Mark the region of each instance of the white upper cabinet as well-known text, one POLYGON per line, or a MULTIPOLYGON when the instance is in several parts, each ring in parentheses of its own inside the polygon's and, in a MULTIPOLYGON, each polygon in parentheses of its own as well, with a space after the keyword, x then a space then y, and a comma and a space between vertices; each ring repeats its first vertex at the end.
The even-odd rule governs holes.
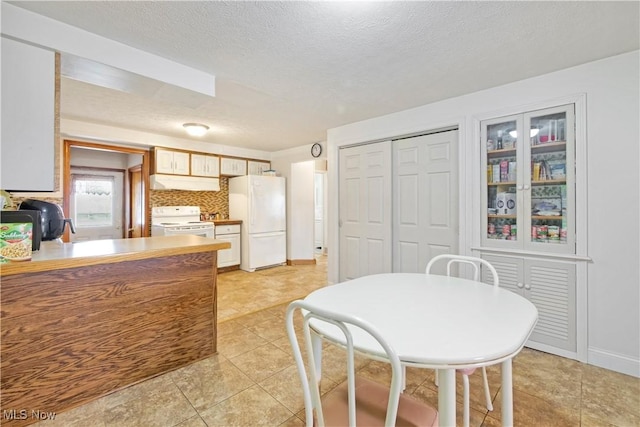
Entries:
POLYGON ((1 64, 2 106, 1 120, 2 124, 0 149, 1 153, 1 180, 3 189, 14 191, 55 191, 55 155, 54 151, 55 127, 55 74, 55 53, 53 52, 2 37, 1 42, 1 64))
POLYGON ((250 160, 246 163, 248 163, 248 174, 251 175, 262 175, 264 171, 269 170, 270 168, 270 162, 256 161, 250 160))
POLYGON ((247 174, 247 162, 245 159, 241 159, 222 157, 220 161, 220 174, 228 176, 241 176, 247 174))
POLYGON ((189 175, 190 171, 190 154, 187 152, 176 151, 161 149, 155 149, 154 152, 155 159, 154 164, 155 165, 153 173, 183 175, 189 175))
POLYGON ((191 176, 215 177, 219 177, 220 173, 219 172, 219 157, 210 155, 198 154, 191 154, 191 176))

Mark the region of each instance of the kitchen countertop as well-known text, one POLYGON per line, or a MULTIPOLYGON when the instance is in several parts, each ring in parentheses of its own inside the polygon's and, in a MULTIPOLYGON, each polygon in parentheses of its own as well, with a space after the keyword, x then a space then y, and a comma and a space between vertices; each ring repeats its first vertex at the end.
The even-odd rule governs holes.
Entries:
POLYGON ((229 242, 191 235, 177 235, 175 236, 161 236, 141 238, 106 240, 101 240, 73 243, 64 243, 60 241, 50 241, 42 242, 40 250, 33 252, 31 261, 0 263, 0 276, 5 276, 24 273, 31 273, 102 264, 124 261, 130 261, 193 253, 222 250, 230 248, 229 242))
POLYGON ((226 220, 217 220, 209 221, 207 222, 212 222, 216 225, 230 225, 241 224, 242 222, 242 220, 224 219, 226 220))

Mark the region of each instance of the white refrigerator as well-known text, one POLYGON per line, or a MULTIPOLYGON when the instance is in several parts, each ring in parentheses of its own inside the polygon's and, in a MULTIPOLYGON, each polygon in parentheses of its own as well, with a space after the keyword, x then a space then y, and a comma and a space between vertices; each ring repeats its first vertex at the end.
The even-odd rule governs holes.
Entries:
POLYGON ((241 233, 241 261, 240 268, 245 271, 252 272, 259 268, 282 264, 286 262, 286 207, 285 178, 272 176, 248 175, 229 179, 229 218, 242 220, 241 233))

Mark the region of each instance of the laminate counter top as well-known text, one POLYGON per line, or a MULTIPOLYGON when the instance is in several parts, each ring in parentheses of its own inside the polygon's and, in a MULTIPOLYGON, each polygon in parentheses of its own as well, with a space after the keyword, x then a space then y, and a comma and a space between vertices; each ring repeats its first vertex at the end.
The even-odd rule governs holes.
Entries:
POLYGON ((227 219, 223 220, 213 220, 209 222, 213 222, 216 225, 235 225, 242 224, 242 220, 227 219))
POLYGON ((40 250, 33 252, 31 261, 11 262, 0 264, 0 276, 5 276, 23 273, 31 273, 95 265, 124 261, 129 261, 210 251, 216 251, 230 248, 230 243, 224 241, 192 235, 178 235, 174 236, 162 236, 139 238, 107 240, 101 240, 73 243, 63 243, 59 241, 50 241, 42 242, 40 250))

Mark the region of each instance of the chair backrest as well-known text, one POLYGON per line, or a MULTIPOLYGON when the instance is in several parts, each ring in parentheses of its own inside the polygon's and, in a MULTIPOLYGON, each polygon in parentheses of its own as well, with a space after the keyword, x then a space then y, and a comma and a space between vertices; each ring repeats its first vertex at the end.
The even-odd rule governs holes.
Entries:
POLYGON ((315 409, 319 426, 325 426, 319 387, 319 383, 315 369, 316 363, 312 346, 310 322, 322 321, 335 325, 344 335, 347 357, 348 409, 350 426, 356 426, 356 413, 354 351, 352 331, 354 327, 363 330, 376 340, 384 351, 392 368, 392 376, 386 413, 385 426, 395 426, 402 385, 402 367, 398 356, 394 350, 375 328, 370 324, 361 319, 351 316, 320 309, 301 300, 290 303, 286 313, 286 326, 288 335, 293 351, 302 386, 305 408, 306 423, 308 427, 313 425, 313 410, 315 409), (294 315, 297 310, 303 315, 302 326, 305 346, 308 356, 309 376, 307 374, 299 343, 297 339, 294 324, 294 315))
POLYGON ((443 254, 433 257, 427 264, 425 271, 426 274, 431 274, 431 271, 434 264, 444 260, 448 260, 446 265, 447 269, 447 276, 451 276, 451 266, 456 263, 460 264, 471 265, 473 268, 473 280, 480 280, 480 266, 484 266, 491 273, 494 286, 499 286, 499 281, 496 269, 487 261, 481 258, 451 254, 443 254))

